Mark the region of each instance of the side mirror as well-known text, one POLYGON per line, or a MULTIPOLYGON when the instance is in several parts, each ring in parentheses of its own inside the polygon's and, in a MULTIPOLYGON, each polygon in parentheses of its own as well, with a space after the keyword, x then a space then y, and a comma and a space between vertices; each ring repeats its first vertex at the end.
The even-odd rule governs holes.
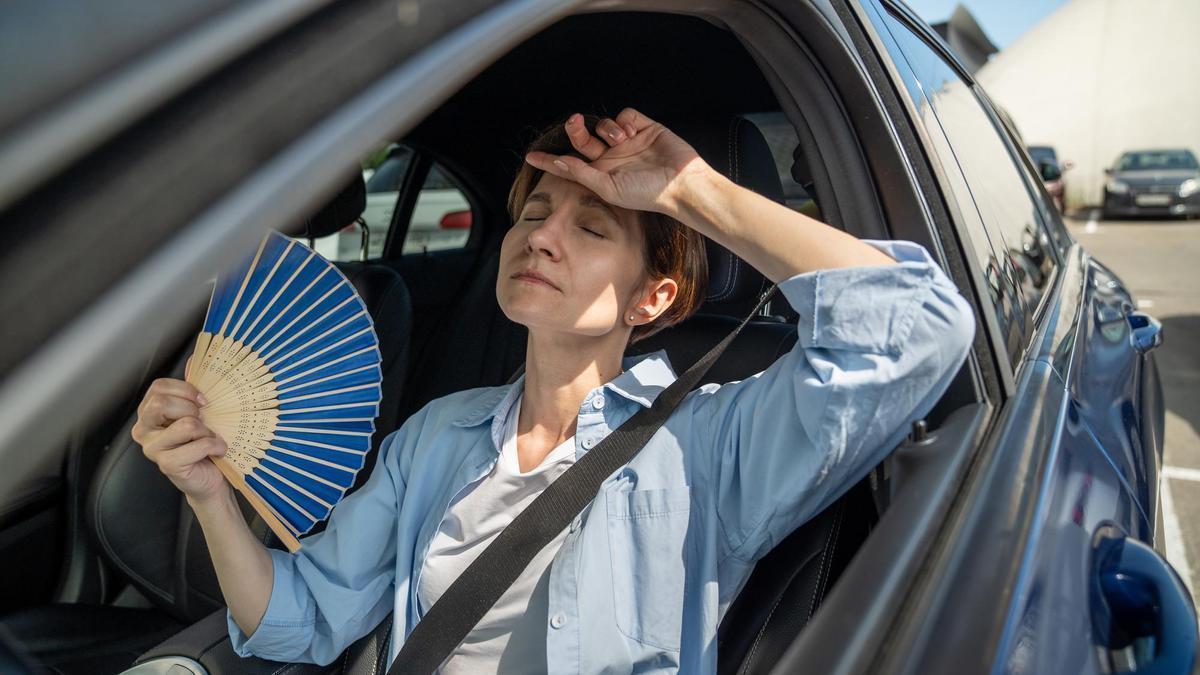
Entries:
POLYGON ((1049 162, 1042 162, 1038 164, 1043 181, 1049 182, 1061 179, 1061 171, 1057 165, 1049 162))
POLYGON ((1110 167, 1106 167, 1102 170, 1106 176, 1110 176, 1113 172, 1112 168, 1110 167))

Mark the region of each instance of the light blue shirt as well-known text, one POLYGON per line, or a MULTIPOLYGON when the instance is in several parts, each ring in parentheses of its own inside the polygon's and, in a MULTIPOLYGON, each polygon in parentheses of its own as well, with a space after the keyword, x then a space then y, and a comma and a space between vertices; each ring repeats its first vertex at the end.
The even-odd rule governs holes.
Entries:
MULTIPOLYGON (((786 279, 779 287, 800 316, 797 344, 764 371, 737 383, 707 385, 691 393, 636 458, 604 481, 594 501, 573 522, 551 566, 546 651, 550 673, 716 672, 717 624, 758 561, 793 530, 845 492, 902 441, 911 423, 928 413, 966 357, 975 331, 971 307, 921 246, 908 242, 868 242, 900 261, 900 265, 815 271, 786 279)), ((270 549, 275 575, 267 610, 250 638, 227 616, 233 648, 239 655, 328 664, 393 611, 389 664, 421 616, 416 597, 418 575, 430 543, 454 495, 489 472, 498 458, 503 423, 524 382, 467 390, 432 401, 384 440, 373 474, 363 486, 336 506, 325 531, 304 538, 297 554, 270 549)), ((676 379, 663 351, 625 361, 626 372, 589 393, 579 410, 575 440, 577 459, 676 379)))

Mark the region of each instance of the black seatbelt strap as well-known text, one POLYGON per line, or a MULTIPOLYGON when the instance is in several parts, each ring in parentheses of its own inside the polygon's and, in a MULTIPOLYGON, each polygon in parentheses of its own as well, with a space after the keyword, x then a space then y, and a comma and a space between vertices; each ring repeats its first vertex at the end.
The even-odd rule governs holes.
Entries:
POLYGON ((502 531, 445 591, 413 629, 388 671, 388 675, 432 674, 457 648, 475 626, 519 576, 536 554, 557 536, 595 497, 603 481, 627 463, 644 447, 752 317, 758 314, 777 289, 774 284, 762 295, 753 311, 728 335, 660 394, 650 407, 641 409, 607 436, 552 483, 502 531))

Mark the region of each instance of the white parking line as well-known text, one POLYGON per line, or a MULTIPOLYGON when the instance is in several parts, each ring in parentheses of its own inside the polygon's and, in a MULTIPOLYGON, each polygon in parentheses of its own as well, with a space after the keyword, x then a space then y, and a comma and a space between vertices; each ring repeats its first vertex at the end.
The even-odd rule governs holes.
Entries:
POLYGON ((1195 599, 1197 590, 1193 587, 1192 572, 1175 507, 1170 485, 1170 479, 1200 482, 1200 470, 1182 467, 1162 466, 1160 478, 1160 498, 1163 518, 1164 546, 1168 561, 1180 576, 1195 599))
POLYGON ((1097 223, 1098 224, 1099 213, 1100 213, 1098 209, 1093 209, 1084 229, 1084 233, 1093 234, 1098 231, 1097 223))

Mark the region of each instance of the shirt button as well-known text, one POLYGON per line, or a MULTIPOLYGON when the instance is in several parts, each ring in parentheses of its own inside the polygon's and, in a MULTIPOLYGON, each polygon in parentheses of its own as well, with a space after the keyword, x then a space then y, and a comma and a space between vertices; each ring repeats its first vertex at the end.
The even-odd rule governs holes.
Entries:
POLYGON ((596 444, 595 440, 591 438, 588 438, 583 440, 582 444, 585 449, 590 449, 596 444))
POLYGON ((604 409, 605 403, 605 398, 601 395, 596 395, 593 399, 592 404, 595 409, 600 410, 604 409))
POLYGON ((550 619, 550 625, 556 629, 561 628, 565 624, 566 620, 565 616, 561 613, 557 613, 550 619))

